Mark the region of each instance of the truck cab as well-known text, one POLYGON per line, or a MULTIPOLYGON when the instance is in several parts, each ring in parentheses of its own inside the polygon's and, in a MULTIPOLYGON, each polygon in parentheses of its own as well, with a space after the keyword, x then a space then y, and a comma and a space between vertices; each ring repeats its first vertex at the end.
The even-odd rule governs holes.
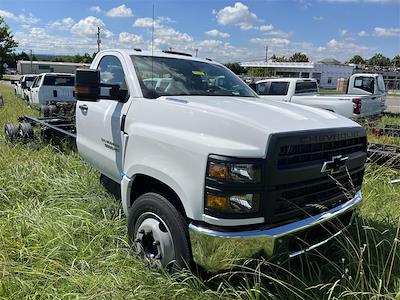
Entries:
POLYGON ((48 104, 56 102, 71 102, 75 101, 74 89, 75 83, 75 77, 73 74, 63 73, 43 73, 39 74, 29 89, 29 101, 31 105, 36 106, 48 105, 48 104))
POLYGON ((102 174, 102 182, 120 194, 123 209, 128 218, 128 234, 136 252, 152 263, 165 269, 189 266, 195 263, 211 271, 218 271, 232 267, 239 258, 261 257, 268 259, 279 256, 292 257, 302 254, 333 239, 350 225, 353 215, 360 202, 367 143, 364 129, 352 121, 335 114, 310 107, 275 101, 265 102, 234 74, 222 65, 213 61, 171 51, 157 52, 113 49, 98 52, 89 70, 76 70, 76 102, 77 149, 83 158, 102 174), (298 238, 308 232, 317 231, 331 223, 342 224, 331 232, 321 233, 315 240, 302 243, 298 238), (343 186, 350 191, 344 195, 343 186))

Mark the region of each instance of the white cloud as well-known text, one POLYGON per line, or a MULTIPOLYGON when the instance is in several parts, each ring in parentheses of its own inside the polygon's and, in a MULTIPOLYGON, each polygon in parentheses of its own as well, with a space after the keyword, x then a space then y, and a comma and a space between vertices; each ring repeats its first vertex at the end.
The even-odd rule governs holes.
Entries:
POLYGON ((37 18, 33 16, 34 15, 30 13, 27 15, 23 14, 15 15, 14 13, 4 10, 0 10, 0 16, 4 17, 4 18, 13 20, 21 24, 30 25, 38 23, 41 20, 37 18))
POLYGON ((93 16, 89 16, 84 19, 82 19, 71 27, 71 32, 82 36, 94 37, 97 32, 97 28, 100 27, 101 29, 101 33, 107 38, 111 37, 113 35, 111 31, 104 29, 105 25, 103 21, 100 19, 96 17, 93 16))
MULTIPOLYGON (((152 28, 153 24, 153 19, 148 17, 143 17, 145 18, 139 18, 136 20, 135 21, 133 25, 134 27, 147 28, 152 28)), ((154 28, 159 28, 161 27, 161 23, 160 20, 154 20, 154 28)))
POLYGON ((253 25, 258 19, 257 15, 251 12, 247 6, 240 2, 236 2, 233 6, 229 6, 225 7, 217 12, 216 13, 217 20, 219 24, 224 25, 230 25, 239 26, 243 30, 248 30, 253 28, 253 25))
POLYGON ((324 20, 324 17, 320 16, 313 16, 313 20, 317 21, 321 21, 324 20))
POLYGON ((348 34, 348 30, 344 29, 341 29, 340 31, 340 35, 343 36, 347 35, 348 34))
POLYGON ((400 37, 400 28, 389 28, 375 27, 374 30, 373 34, 378 37, 400 37))
POLYGON ((208 47, 218 47, 222 45, 223 43, 222 41, 216 40, 204 40, 199 43, 199 46, 208 47))
POLYGON ((259 38, 253 38, 249 40, 251 41, 250 42, 264 46, 266 45, 276 47, 283 47, 287 46, 291 43, 288 39, 278 38, 265 39, 259 38))
POLYGON ((112 17, 132 17, 133 15, 132 9, 128 7, 124 4, 117 7, 110 9, 106 14, 107 16, 112 17))
POLYGON ((184 43, 189 43, 193 41, 193 39, 189 34, 180 32, 172 28, 166 27, 161 27, 154 31, 154 42, 156 46, 159 46, 163 45, 168 47, 179 48, 184 48, 184 43))
POLYGON ((326 44, 326 48, 330 50, 331 51, 339 53, 341 52, 352 53, 357 53, 361 51, 365 51, 369 50, 369 47, 361 45, 356 44, 351 42, 341 42, 334 39, 332 39, 326 44))
POLYGON ((31 36, 36 39, 36 38, 38 39, 42 39, 48 37, 48 35, 46 31, 44 31, 46 30, 42 28, 38 28, 34 27, 36 28, 31 28, 30 33, 31 36))
POLYGON ((119 35, 119 42, 123 43, 127 43, 136 44, 141 43, 144 41, 142 36, 140 35, 133 34, 126 32, 121 32, 119 35))
POLYGON ((357 35, 361 37, 365 37, 369 35, 366 31, 360 31, 360 33, 359 31, 357 35))
POLYGON ((230 36, 230 34, 218 31, 219 30, 214 29, 213 30, 207 31, 206 34, 210 36, 214 37, 229 38, 230 36))
POLYGON ((281 30, 270 30, 272 31, 267 31, 266 30, 265 35, 272 36, 278 36, 280 38, 289 38, 294 33, 290 32, 286 32, 281 30))
POLYGON ((271 24, 267 25, 262 25, 257 28, 261 31, 270 31, 274 29, 274 26, 271 24))
POLYGON ((51 23, 49 23, 49 26, 52 28, 56 28, 62 30, 70 30, 71 28, 75 23, 75 22, 72 18, 68 17, 60 20, 55 21, 51 23))
POLYGON ((101 10, 100 6, 92 6, 91 8, 90 6, 90 11, 97 13, 101 13, 102 10, 101 10))

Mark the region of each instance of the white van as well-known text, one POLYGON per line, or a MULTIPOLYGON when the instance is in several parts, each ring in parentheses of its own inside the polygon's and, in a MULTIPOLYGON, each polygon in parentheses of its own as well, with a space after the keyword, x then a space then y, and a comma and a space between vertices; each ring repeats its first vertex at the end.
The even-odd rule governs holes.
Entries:
POLYGON ((58 102, 71 102, 75 101, 75 95, 74 91, 75 87, 75 75, 71 74, 63 73, 44 73, 37 76, 30 89, 29 102, 34 105, 47 105, 51 103, 58 102))

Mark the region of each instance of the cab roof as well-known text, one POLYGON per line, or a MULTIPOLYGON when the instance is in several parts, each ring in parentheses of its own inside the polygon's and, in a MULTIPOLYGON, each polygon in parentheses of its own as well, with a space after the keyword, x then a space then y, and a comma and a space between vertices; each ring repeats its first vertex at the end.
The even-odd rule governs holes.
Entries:
POLYGON ((189 60, 202 62, 206 63, 210 63, 214 64, 221 65, 221 64, 212 60, 213 59, 205 58, 193 57, 192 55, 187 53, 176 51, 162 51, 158 50, 153 52, 148 50, 134 49, 106 49, 108 50, 103 50, 98 53, 98 54, 105 53, 109 53, 109 54, 117 52, 125 56, 149 56, 160 57, 173 58, 189 60))

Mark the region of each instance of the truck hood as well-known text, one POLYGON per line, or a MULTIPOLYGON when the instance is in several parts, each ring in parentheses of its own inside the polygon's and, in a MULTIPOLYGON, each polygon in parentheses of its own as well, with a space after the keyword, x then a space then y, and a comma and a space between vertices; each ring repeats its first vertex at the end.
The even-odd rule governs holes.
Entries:
POLYGON ((264 130, 269 133, 310 130, 328 128, 350 127, 359 126, 358 124, 348 119, 341 116, 325 110, 296 104, 278 101, 266 101, 259 98, 235 97, 228 96, 222 97, 215 96, 211 97, 199 96, 176 96, 172 97, 165 97, 165 101, 175 101, 184 104, 193 109, 198 110, 212 114, 216 114, 220 118, 225 118, 230 119, 235 122, 240 122, 264 130))
POLYGON ((272 134, 287 132, 305 131, 309 130, 315 132, 315 130, 355 127, 360 126, 350 120, 335 114, 320 109, 299 105, 274 101, 265 101, 259 98, 230 97, 182 96, 158 97, 154 100, 146 99, 138 102, 134 109, 134 115, 138 116, 132 124, 133 128, 127 130, 135 133, 136 138, 141 135, 146 140, 148 136, 157 141, 157 147, 168 147, 168 145, 178 145, 189 153, 197 152, 194 158, 200 156, 207 157, 210 153, 238 157, 265 157, 268 142, 272 134))

